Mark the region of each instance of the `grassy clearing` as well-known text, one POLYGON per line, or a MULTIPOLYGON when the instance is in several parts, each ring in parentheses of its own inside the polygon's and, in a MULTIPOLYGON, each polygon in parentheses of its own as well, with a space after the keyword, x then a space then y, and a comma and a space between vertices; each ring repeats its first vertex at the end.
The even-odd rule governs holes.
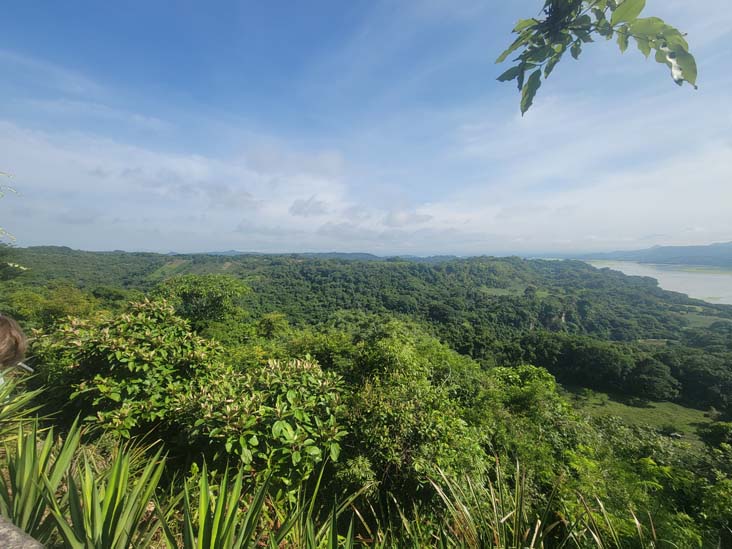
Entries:
POLYGON ((480 291, 485 294, 491 296, 518 296, 523 294, 525 287, 498 288, 483 286, 480 291))
POLYGON ((628 424, 645 425, 657 429, 672 427, 674 431, 682 435, 682 440, 695 445, 702 445, 696 431, 700 426, 710 423, 710 419, 705 416, 703 411, 686 407, 670 402, 654 402, 631 404, 629 400, 603 393, 566 387, 567 395, 577 408, 595 417, 610 415, 619 417, 628 424))
POLYGON ((152 281, 159 281, 174 275, 183 273, 191 262, 190 260, 182 259, 173 259, 157 269, 148 276, 148 279, 152 281))
POLYGON ((681 316, 689 323, 689 327, 694 328, 707 328, 716 322, 722 321, 725 322, 732 322, 730 319, 717 316, 695 313, 697 312, 686 312, 681 316))

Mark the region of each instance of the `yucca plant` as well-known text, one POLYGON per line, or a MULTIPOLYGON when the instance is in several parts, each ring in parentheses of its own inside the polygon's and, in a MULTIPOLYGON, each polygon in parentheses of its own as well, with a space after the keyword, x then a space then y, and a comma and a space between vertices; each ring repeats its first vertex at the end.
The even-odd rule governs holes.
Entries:
POLYGON ((60 534, 66 546, 72 549, 124 549, 148 546, 159 525, 153 516, 146 519, 145 514, 153 511, 149 508, 164 468, 164 461, 159 450, 135 478, 130 472, 130 452, 122 450, 115 456, 107 473, 100 476, 86 458, 77 474, 69 473, 66 477, 68 496, 67 512, 54 497, 50 480, 46 478, 47 492, 53 515, 60 534))
MULTIPOLYGON (((316 528, 315 523, 312 516, 305 516, 303 532, 304 535, 299 544, 288 542, 292 547, 300 547, 303 549, 352 549, 355 547, 354 528, 353 520, 351 520, 349 528, 345 536, 340 536, 338 532, 339 528, 338 524, 340 515, 343 509, 334 503, 330 517, 320 528, 316 528)), ((279 547, 276 537, 270 538, 270 549, 275 549, 279 547)))
POLYGON ((354 502, 373 487, 370 483, 343 498, 339 505, 335 500, 328 518, 322 521, 317 517, 322 516, 316 508, 327 463, 323 463, 318 476, 310 487, 303 485, 299 488, 295 505, 282 510, 276 511, 278 515, 278 520, 281 525, 277 532, 269 536, 269 543, 272 548, 279 547, 282 542, 286 543, 288 547, 294 547, 306 549, 315 549, 344 547, 349 548, 354 546, 355 534, 352 520, 345 536, 339 536, 339 525, 340 519, 344 512, 350 508, 357 512, 353 506, 354 502))
POLYGON ((289 547, 295 547, 305 549, 351 549, 355 547, 354 521, 352 517, 347 533, 343 536, 339 534, 339 518, 346 507, 334 503, 330 517, 319 526, 316 525, 313 515, 297 510, 290 514, 287 521, 277 531, 268 537, 268 542, 270 549, 278 549, 283 542, 289 547), (298 524, 298 528, 293 528, 294 524, 298 524))
POLYGON ((47 430, 43 439, 38 427, 38 421, 34 420, 18 426, 15 440, 5 444, 4 466, 8 469, 5 475, 0 475, 0 513, 35 539, 45 543, 49 540, 55 527, 55 522, 49 510, 49 496, 63 502, 66 496, 60 493, 60 487, 71 466, 80 441, 80 432, 77 422, 74 423, 63 441, 56 442, 53 428, 47 430))
POLYGON ((24 379, 13 375, 4 374, 0 383, 0 443, 12 438, 17 434, 17 430, 20 423, 32 417, 38 411, 39 407, 35 402, 37 397, 41 394, 42 389, 26 390, 22 387, 24 379))
POLYGON ((327 519, 321 522, 317 520, 315 507, 323 475, 322 469, 313 489, 308 491, 301 487, 296 504, 278 510, 268 498, 269 478, 260 483, 250 498, 246 498, 243 489, 243 471, 239 471, 232 481, 228 470, 224 472, 218 484, 211 484, 205 466, 198 481, 198 502, 194 501, 191 483, 185 484, 182 492, 164 512, 158 504, 158 515, 169 548, 196 549, 247 549, 265 546, 276 549, 282 546, 305 549, 353 548, 355 544, 353 520, 345 536, 339 535, 339 519, 342 514, 363 491, 352 494, 339 505, 334 505, 327 519), (171 519, 176 513, 179 501, 183 501, 178 536, 170 525, 171 519), (274 525, 264 526, 265 520, 260 520, 265 510, 274 511, 274 525), (244 510, 242 504, 244 500, 249 500, 244 510))
MULTIPOLYGON (((489 547, 508 549, 536 549, 574 547, 594 547, 598 549, 613 549, 629 545, 645 549, 656 549, 659 545, 652 519, 649 514, 649 526, 644 526, 634 513, 630 511, 635 529, 635 535, 627 533, 621 535, 616 525, 618 519, 611 516, 600 499, 594 498, 597 507, 593 508, 581 493, 576 495, 578 504, 571 513, 564 509, 562 515, 568 518, 556 519, 553 510, 559 487, 557 482, 546 502, 537 510, 527 502, 525 478, 522 468, 517 464, 513 486, 503 478, 500 468, 496 468, 496 482, 489 481, 485 486, 476 486, 469 478, 458 484, 444 475, 437 481, 430 481, 448 510, 437 535, 432 534, 429 546, 438 548, 475 549, 489 547)), ((419 528, 414 519, 404 523, 404 530, 419 540, 419 528)))
POLYGON ((260 541, 258 527, 267 494, 269 479, 265 480, 256 490, 246 511, 242 511, 240 507, 243 490, 243 470, 240 470, 231 483, 229 476, 229 470, 225 471, 219 484, 214 486, 209 483, 207 467, 204 467, 198 483, 198 505, 192 505, 190 482, 184 485, 182 496, 183 504, 181 525, 182 539, 176 536, 168 524, 168 518, 175 512, 174 508, 169 509, 167 513, 162 512, 159 505, 156 507, 168 547, 188 549, 240 549, 257 547, 260 541), (217 492, 216 497, 211 494, 217 492))

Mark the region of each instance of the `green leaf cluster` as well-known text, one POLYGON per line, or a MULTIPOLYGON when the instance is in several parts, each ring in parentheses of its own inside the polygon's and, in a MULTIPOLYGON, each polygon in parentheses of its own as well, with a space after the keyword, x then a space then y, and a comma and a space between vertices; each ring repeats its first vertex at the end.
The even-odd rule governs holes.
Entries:
POLYGON ((261 365, 251 366, 239 371, 234 369, 214 370, 197 378, 190 391, 179 393, 175 408, 176 425, 191 438, 194 444, 213 449, 215 455, 234 455, 250 472, 265 471, 272 475, 278 494, 291 497, 303 481, 309 478, 317 464, 327 459, 338 461, 341 449, 340 444, 346 433, 340 419, 344 411, 343 392, 344 388, 339 376, 322 370, 314 361, 307 359, 282 361, 271 360, 261 365))
POLYGON ((498 80, 504 82, 515 80, 521 93, 521 111, 524 115, 532 105, 543 78, 547 79, 568 51, 575 60, 579 58, 584 47, 599 37, 609 40, 616 36, 621 53, 627 49, 630 39, 635 41, 639 50, 647 57, 655 51, 655 59, 669 68, 674 82, 681 86, 684 81, 696 87, 697 73, 696 62, 683 35, 679 30, 656 17, 640 18, 646 0, 546 0, 540 17, 519 21, 513 29, 516 39, 497 59, 497 63, 502 63, 515 53, 520 52, 512 61, 516 64, 499 76, 498 80))

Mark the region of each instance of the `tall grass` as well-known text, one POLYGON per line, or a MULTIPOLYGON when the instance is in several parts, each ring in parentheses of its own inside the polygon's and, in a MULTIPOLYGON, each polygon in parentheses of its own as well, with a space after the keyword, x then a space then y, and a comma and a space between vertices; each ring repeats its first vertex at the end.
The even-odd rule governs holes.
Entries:
POLYGON ((557 487, 553 489, 542 509, 536 510, 531 506, 526 495, 526 474, 517 463, 512 487, 503 477, 500 467, 496 467, 496 479, 481 486, 475 485, 469 478, 459 483, 442 475, 438 482, 432 479, 431 483, 447 510, 447 517, 444 526, 450 539, 458 542, 460 547, 472 548, 487 547, 498 547, 508 549, 535 549, 545 547, 548 540, 562 548, 571 540, 574 529, 572 525, 556 517, 553 511, 557 487))

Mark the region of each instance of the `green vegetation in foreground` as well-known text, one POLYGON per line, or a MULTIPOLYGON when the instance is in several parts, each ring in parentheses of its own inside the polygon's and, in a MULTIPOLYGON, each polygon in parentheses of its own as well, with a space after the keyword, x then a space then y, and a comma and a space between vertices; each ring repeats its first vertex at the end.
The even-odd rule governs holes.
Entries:
POLYGON ((594 417, 612 416, 618 417, 628 424, 650 427, 666 434, 677 433, 682 435, 682 439, 698 447, 702 446, 702 441, 699 435, 699 428, 712 424, 712 420, 707 412, 687 407, 671 402, 652 402, 623 398, 603 393, 575 387, 566 387, 567 394, 576 407, 594 417))

